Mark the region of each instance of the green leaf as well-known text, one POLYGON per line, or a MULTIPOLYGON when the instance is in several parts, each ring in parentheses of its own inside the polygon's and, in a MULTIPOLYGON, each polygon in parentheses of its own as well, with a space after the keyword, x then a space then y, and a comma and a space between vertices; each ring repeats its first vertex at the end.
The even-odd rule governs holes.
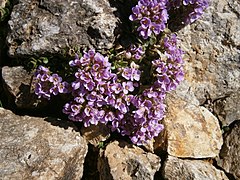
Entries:
POLYGON ((47 64, 49 61, 47 57, 41 57, 40 59, 42 63, 47 64))

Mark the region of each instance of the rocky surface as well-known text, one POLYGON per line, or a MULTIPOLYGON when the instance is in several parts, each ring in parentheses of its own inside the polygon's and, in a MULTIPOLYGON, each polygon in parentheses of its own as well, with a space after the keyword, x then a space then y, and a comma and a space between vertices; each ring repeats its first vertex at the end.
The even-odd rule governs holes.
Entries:
POLYGON ((179 159, 175 157, 169 156, 165 162, 164 165, 163 169, 163 173, 164 179, 175 180, 181 180, 185 179, 190 180, 228 180, 227 176, 225 175, 223 171, 217 169, 212 165, 208 162, 200 160, 185 160, 179 159))
POLYGON ((184 28, 178 32, 179 39, 181 39, 181 46, 186 53, 185 58, 186 59, 185 66, 185 82, 181 84, 177 93, 183 100, 192 103, 206 106, 211 111, 219 117, 223 125, 228 125, 235 120, 240 119, 240 106, 239 101, 240 79, 240 25, 239 12, 240 6, 239 1, 230 0, 212 0, 211 5, 201 19, 190 25, 184 28))
POLYGON ((223 142, 222 137, 222 132, 219 125, 217 118, 210 112, 206 108, 193 105, 189 105, 189 104, 181 100, 177 99, 173 97, 169 97, 168 102, 167 100, 168 110, 164 122, 166 130, 167 138, 167 143, 165 142, 167 146, 167 151, 170 155, 178 157, 203 158, 212 157, 216 157, 219 153, 223 142))
POLYGON ((233 126, 230 131, 225 133, 224 136, 224 143, 222 149, 220 153, 220 157, 217 160, 217 164, 221 167, 228 173, 232 174, 236 179, 240 179, 240 143, 239 145, 240 139, 240 121, 237 121, 233 126))
POLYGON ((105 179, 124 180, 151 180, 154 178, 154 174, 159 170, 160 166, 160 158, 152 153, 148 153, 144 152, 141 148, 122 142, 115 141, 106 146, 106 150, 101 153, 98 163, 98 168, 100 175, 100 179, 105 180, 105 179))
MULTIPOLYGON (((123 142, 113 141, 105 147, 105 141, 109 135, 101 126, 95 126, 80 129, 86 141, 76 132, 73 124, 52 119, 35 118, 27 116, 22 117, 12 114, 9 110, 0 109, 0 139, 0 179, 20 179, 69 179, 128 179, 189 179, 199 180, 206 179, 228 179, 223 171, 230 177, 240 180, 239 163, 239 122, 235 122, 240 119, 240 33, 239 25, 240 21, 240 2, 235 0, 211 0, 211 4, 202 18, 176 32, 181 41, 180 45, 185 51, 185 79, 176 90, 167 96, 167 113, 164 122, 166 127, 154 144, 155 152, 162 157, 161 152, 170 154, 159 172, 161 161, 159 157, 146 151, 154 152, 152 142, 147 146, 140 148, 123 142), (197 158, 214 158, 221 152, 215 167, 209 162, 197 158), (225 133, 223 139, 221 134, 223 126, 229 126, 229 131, 225 133), (98 159, 99 144, 103 145, 98 159), (91 144, 87 154, 87 142, 91 144), (158 152, 157 149, 164 150, 158 152)), ((44 0, 20 0, 14 7, 9 22, 9 31, 6 41, 9 46, 9 55, 27 60, 29 56, 40 57, 54 54, 62 56, 69 49, 93 47, 101 51, 113 47, 116 39, 117 23, 128 16, 126 5, 129 1, 88 0, 68 1, 60 0, 56 1, 44 0), (119 20, 116 16, 116 9, 110 6, 123 1, 119 20)), ((5 91, 13 97, 13 101, 16 106, 27 109, 35 106, 37 102, 31 97, 30 88, 31 77, 23 68, 19 67, 2 67, 2 79, 5 91)), ((0 64, 6 64, 11 62, 7 59, 5 39, 8 29, 0 23, 0 36, 0 64)), ((0 8, 8 6, 7 0, 0 1, 0 8)), ((2 88, 1 84, 0 93, 2 98, 2 88)))
POLYGON ((9 102, 7 103, 11 104, 12 102, 10 101, 13 101, 18 108, 25 108, 32 109, 46 105, 47 103, 46 101, 38 99, 33 90, 31 86, 32 86, 32 74, 28 73, 22 66, 12 67, 8 67, 6 66, 2 68, 2 73, 3 85, 5 92, 8 97, 9 102))
POLYGON ((115 17, 114 12, 117 9, 111 8, 108 0, 83 0, 77 1, 71 0, 67 1, 63 0, 54 1, 48 0, 41 1, 33 0, 20 0, 18 4, 14 6, 11 16, 11 20, 9 21, 10 31, 7 40, 9 47, 9 54, 14 57, 21 56, 29 56, 33 55, 36 56, 44 54, 62 54, 64 50, 73 48, 93 47, 99 50, 108 49, 112 47, 116 37, 114 32, 117 27, 117 23, 118 19, 115 17))
POLYGON ((76 131, 76 127, 72 123, 55 119, 45 118, 47 119, 24 116, 20 116, 14 115, 11 111, 0 108, 0 136, 1 140, 0 145, 0 179, 60 179, 80 179, 83 174, 83 165, 87 150, 86 140, 80 136, 79 132, 76 131))

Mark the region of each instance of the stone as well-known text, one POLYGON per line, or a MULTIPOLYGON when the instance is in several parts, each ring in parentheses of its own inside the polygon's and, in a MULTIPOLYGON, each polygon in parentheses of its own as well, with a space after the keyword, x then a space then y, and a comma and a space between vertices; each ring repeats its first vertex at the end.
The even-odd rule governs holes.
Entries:
POLYGON ((228 126, 233 122, 235 122, 232 120, 239 120, 240 118, 240 103, 239 99, 240 95, 240 91, 236 92, 235 92, 228 96, 221 98, 221 97, 217 99, 213 102, 213 110, 214 112, 217 116, 220 121, 223 122, 223 126, 228 126))
POLYGON ((41 118, 26 116, 19 116, 12 113, 11 111, 0 108, 0 126, 1 130, 0 135, 1 140, 0 145, 0 179, 6 180, 9 179, 81 179, 83 172, 83 167, 84 159, 87 153, 87 141, 82 137, 80 135, 73 123, 53 118, 41 118))
MULTIPOLYGON (((47 102, 46 100, 38 99, 36 95, 34 94, 34 90, 32 87, 32 77, 33 75, 29 73, 21 66, 11 67, 6 66, 2 68, 2 77, 5 91, 8 96, 9 94, 8 100, 11 101, 12 98, 14 102, 17 107, 20 108, 33 109, 41 107, 46 106, 47 102)), ((11 104, 11 102, 7 103, 11 104)))
POLYGON ((222 132, 219 125, 218 120, 213 114, 203 107, 192 105, 180 99, 173 95, 169 95, 166 102, 167 106, 167 111, 166 116, 164 120, 165 130, 167 135, 165 143, 168 154, 172 156, 186 158, 200 158, 215 157, 219 154, 221 147, 223 143, 222 136, 222 132))
POLYGON ((240 107, 238 97, 240 89, 240 25, 239 13, 240 5, 239 1, 231 0, 211 0, 210 5, 203 17, 194 23, 185 27, 176 33, 181 41, 180 46, 185 52, 185 81, 180 86, 179 91, 184 88, 185 91, 176 93, 188 101, 192 99, 191 104, 196 104, 203 105, 219 117, 224 127, 230 124, 235 120, 240 119, 240 115, 239 111, 240 107), (215 105, 221 103, 220 107, 215 105), (224 103, 220 102, 218 101, 224 101, 224 103))
POLYGON ((82 135, 84 136, 87 141, 95 147, 99 146, 101 142, 106 141, 110 136, 110 130, 106 125, 99 123, 101 124, 96 125, 92 125, 88 127, 82 127, 81 130, 82 135))
POLYGON ((100 179, 105 180, 105 179, 124 180, 154 180, 154 175, 159 169, 161 165, 160 162, 161 161, 159 157, 151 153, 144 152, 142 149, 136 146, 125 143, 127 142, 122 142, 114 141, 107 145, 106 149, 101 153, 98 163, 98 168, 100 175, 100 179))
POLYGON ((185 179, 190 180, 228 180, 228 178, 224 173, 223 171, 216 169, 213 165, 206 161, 200 160, 191 160, 179 159, 175 157, 170 156, 169 155, 167 159, 164 163, 163 170, 162 174, 163 172, 164 179, 175 180, 181 180, 185 179))
POLYGON ((68 1, 62 0, 55 1, 47 0, 40 1, 36 0, 20 0, 18 4, 14 6, 9 22, 10 31, 8 35, 7 40, 9 47, 9 55, 14 57, 35 56, 39 56, 45 54, 64 54, 64 50, 79 48, 93 48, 100 50, 108 49, 112 48, 116 37, 114 32, 117 27, 118 18, 114 14, 115 8, 112 8, 107 0, 81 0, 77 1, 71 0, 68 1))
POLYGON ((239 145, 240 139, 240 122, 238 119, 232 126, 229 131, 224 134, 224 143, 220 152, 220 156, 217 158, 217 162, 218 166, 222 167, 225 171, 226 172, 232 174, 236 179, 240 179, 240 143, 239 145))

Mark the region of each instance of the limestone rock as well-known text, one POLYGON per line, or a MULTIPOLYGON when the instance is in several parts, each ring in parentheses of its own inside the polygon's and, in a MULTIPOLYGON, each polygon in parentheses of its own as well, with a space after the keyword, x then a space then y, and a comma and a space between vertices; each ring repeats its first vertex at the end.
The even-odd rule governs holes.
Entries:
POLYGON ((217 169, 212 165, 208 162, 199 160, 184 160, 169 156, 165 162, 164 164, 163 173, 164 179, 175 180, 181 180, 185 179, 192 180, 228 180, 227 176, 225 175, 223 171, 217 169))
POLYGON ((156 172, 160 167, 160 158, 152 153, 148 153, 144 152, 141 148, 128 144, 124 142, 119 142, 115 141, 106 146, 106 150, 102 154, 98 162, 98 169, 100 173, 100 179, 105 180, 105 179, 124 180, 133 180, 131 179, 140 180, 148 180, 153 179, 156 172))
POLYGON ((83 165, 87 150, 87 144, 84 138, 81 137, 79 132, 77 132, 75 127, 72 123, 55 119, 45 118, 47 119, 14 115, 11 111, 0 108, 0 129, 1 127, 0 136, 1 140, 0 145, 0 179, 55 179, 65 178, 66 179, 80 179, 83 174, 83 165))
POLYGON ((11 14, 11 18, 8 22, 11 30, 7 38, 7 41, 9 45, 9 54, 14 57, 28 55, 27 56, 45 54, 61 54, 63 49, 69 49, 78 47, 82 48, 87 47, 93 47, 99 50, 108 49, 112 47, 115 40, 114 30, 116 29, 118 20, 114 14, 115 9, 110 7, 108 0, 81 0, 77 1, 71 0, 67 1, 63 0, 54 1, 48 0, 44 0, 40 1, 36 0, 20 0, 18 4, 14 6, 13 10, 11 14))
POLYGON ((224 125, 228 125, 236 119, 240 119, 240 115, 239 111, 240 107, 239 101, 235 94, 240 91, 240 25, 239 13, 240 5, 239 1, 231 0, 212 0, 210 6, 206 11, 202 18, 190 25, 185 27, 178 32, 178 36, 181 41, 181 47, 186 52, 185 57, 185 73, 186 71, 185 80, 180 89, 184 89, 186 91, 178 93, 187 100, 189 100, 194 96, 193 101, 196 105, 198 99, 200 105, 205 105, 210 104, 209 110, 217 114, 224 125), (227 101, 221 104, 221 111, 219 108, 213 108, 213 103, 214 105, 219 101, 227 101), (222 112, 224 110, 224 116, 223 118, 222 112))
POLYGON ((178 157, 204 158, 209 157, 216 157, 219 153, 223 142, 222 137, 222 133, 216 117, 210 112, 206 108, 193 105, 191 105, 179 99, 170 96, 167 100, 167 106, 168 108, 166 116, 164 120, 165 128, 167 136, 167 151, 170 155, 178 157))
POLYGON ((44 106, 48 103, 47 102, 46 100, 39 100, 35 94, 34 95, 34 91, 31 86, 33 85, 31 83, 32 79, 32 75, 27 72, 22 66, 12 67, 8 67, 6 66, 2 68, 2 76, 6 93, 7 94, 9 95, 9 100, 12 98, 18 108, 27 108, 32 109, 38 107, 44 106))
POLYGON ((221 150, 220 155, 220 156, 217 160, 217 164, 221 167, 228 173, 232 174, 236 179, 240 179, 240 143, 239 145, 240 139, 240 121, 236 121, 238 122, 234 123, 233 128, 231 128, 230 132, 225 133, 224 136, 224 143, 221 150))
POLYGON ((94 125, 87 127, 83 127, 81 128, 81 132, 87 141, 91 144, 96 147, 101 143, 99 142, 106 141, 110 136, 110 130, 107 126, 100 123, 101 124, 95 125, 94 125))

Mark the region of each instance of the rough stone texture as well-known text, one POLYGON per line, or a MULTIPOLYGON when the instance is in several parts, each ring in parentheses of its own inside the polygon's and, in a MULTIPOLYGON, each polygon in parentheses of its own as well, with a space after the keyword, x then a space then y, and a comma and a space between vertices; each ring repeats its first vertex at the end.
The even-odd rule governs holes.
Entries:
POLYGON ((85 139, 81 137, 79 132, 75 131, 75 126, 71 123, 64 121, 48 118, 44 120, 43 118, 37 118, 26 116, 20 116, 14 115, 11 111, 0 108, 0 140, 1 138, 0 147, 0 179, 50 179, 80 179, 83 174, 83 165, 85 156, 87 152, 87 144, 85 139))
POLYGON ((124 142, 120 142, 114 141, 107 146, 105 150, 100 157, 98 163, 98 168, 100 175, 100 179, 105 180, 105 179, 124 180, 152 180, 156 171, 160 168, 160 158, 152 153, 148 153, 144 152, 141 148, 128 144, 124 142))
POLYGON ((47 100, 39 100, 35 94, 34 95, 34 91, 31 86, 32 86, 31 81, 32 83, 32 75, 28 73, 27 72, 22 66, 12 67, 8 67, 6 66, 2 68, 2 75, 4 86, 4 88, 6 92, 6 94, 11 96, 13 96, 8 98, 9 100, 12 98, 18 108, 28 108, 33 109, 31 108, 41 107, 47 104, 47 100))
POLYGON ((114 30, 116 29, 118 20, 114 14, 115 9, 110 7, 108 0, 80 0, 76 1, 72 0, 57 0, 59 1, 44 0, 40 1, 36 0, 20 0, 18 4, 14 6, 9 23, 11 30, 7 38, 9 46, 9 54, 12 56, 36 55, 50 53, 50 54, 61 53, 63 49, 79 47, 94 47, 101 50, 112 47, 115 40, 114 30))
POLYGON ((102 124, 97 124, 99 125, 93 125, 89 127, 83 127, 81 128, 81 132, 87 141, 95 147, 97 147, 98 146, 100 142, 102 142, 106 140, 110 137, 110 130, 107 126, 102 124))
POLYGON ((173 97, 169 96, 167 103, 168 110, 164 122, 166 128, 167 140, 167 151, 170 155, 178 157, 204 158, 209 157, 216 157, 219 153, 223 142, 222 137, 222 133, 216 117, 210 112, 206 108, 193 105, 190 105, 184 101, 173 97))
POLYGON ((240 84, 240 17, 240 2, 235 0, 211 0, 211 5, 201 19, 179 31, 177 36, 182 40, 181 47, 186 51, 185 76, 185 82, 181 84, 177 91, 184 90, 181 92, 177 92, 178 96, 190 103, 198 104, 208 106, 210 110, 217 114, 224 125, 228 125, 235 120, 240 119, 240 115, 239 108, 240 110, 239 98, 240 84))
POLYGON ((217 164, 221 167, 228 173, 232 174, 236 179, 240 179, 240 136, 240 121, 237 121, 233 126, 233 128, 228 132, 224 134, 224 143, 221 150, 220 155, 220 156, 217 160, 217 164))
POLYGON ((184 160, 169 156, 165 162, 164 165, 163 171, 163 175, 165 179, 174 180, 226 180, 228 179, 224 172, 215 168, 215 167, 208 162, 199 160, 184 160))

